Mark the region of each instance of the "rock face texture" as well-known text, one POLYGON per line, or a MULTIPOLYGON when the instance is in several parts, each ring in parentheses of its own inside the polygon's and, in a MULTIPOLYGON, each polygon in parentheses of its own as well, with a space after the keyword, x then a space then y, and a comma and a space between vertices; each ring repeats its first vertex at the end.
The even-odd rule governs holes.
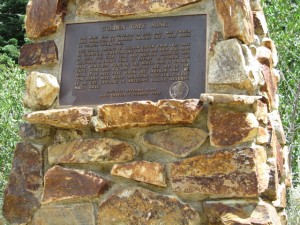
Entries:
POLYGON ((200 223, 200 219, 198 214, 191 206, 182 203, 178 200, 174 198, 157 194, 141 188, 134 188, 122 190, 111 195, 99 206, 98 225, 103 224, 111 225, 114 224, 139 224, 137 225, 146 224, 172 224, 176 225, 187 224, 195 225, 200 223))
POLYGON ((67 164, 74 163, 108 163, 125 162, 134 159, 136 151, 134 146, 128 143, 121 141, 113 139, 107 138, 103 138, 98 140, 92 139, 83 139, 77 140, 63 144, 56 145, 49 147, 48 152, 48 159, 50 164, 59 164, 63 163, 67 164))
POLYGON ((28 72, 23 104, 30 109, 24 117, 25 123, 21 125, 19 135, 23 140, 16 148, 12 169, 4 195, 3 208, 4 224, 49 225, 233 225, 287 225, 287 219, 285 211, 287 188, 291 186, 290 154, 278 109, 278 84, 281 76, 276 68, 278 57, 274 42, 269 38, 268 29, 260 0, 41 0, 30 0, 27 7, 25 29, 32 42, 22 47, 19 62, 20 66, 28 72), (193 97, 205 86, 203 93, 194 99, 164 99, 174 96, 174 85, 182 82, 187 83, 183 90, 176 90, 193 97), (191 20, 201 14, 203 21, 199 25, 197 20, 183 28, 172 26, 165 17, 175 18, 180 24, 182 18, 188 15, 191 20), (60 93, 66 93, 70 98, 75 92, 82 98, 79 105, 60 105, 60 93), (67 33, 74 23, 80 23, 82 30, 87 25, 95 27, 92 33, 79 31, 69 39, 67 33), (104 95, 113 104, 89 105, 85 101, 87 92, 102 101, 104 95), (194 81, 193 75, 206 74, 205 85, 194 81), (155 103, 148 99, 157 99, 162 89, 168 94, 155 103), (205 59, 207 65, 200 66, 199 55, 205 59), (155 18, 156 22, 146 23, 144 18, 155 18), (143 97, 143 101, 134 101, 132 96, 143 97), (194 27, 203 28, 203 33, 195 32, 194 27), (98 95, 96 89, 101 89, 105 94, 98 95), (66 65, 71 66, 70 73, 65 70, 66 65), (70 85, 70 89, 63 87, 70 85))

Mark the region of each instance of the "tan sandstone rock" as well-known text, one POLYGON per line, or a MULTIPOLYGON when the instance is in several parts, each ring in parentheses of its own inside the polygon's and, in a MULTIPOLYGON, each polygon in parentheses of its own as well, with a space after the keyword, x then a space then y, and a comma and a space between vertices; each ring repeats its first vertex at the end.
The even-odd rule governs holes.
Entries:
POLYGON ((26 33, 29 38, 37 38, 49 35, 55 33, 63 20, 65 14, 67 9, 68 0, 53 0, 49 1, 39 0, 32 0, 27 4, 25 25, 26 33))
POLYGON ((280 220, 277 214, 276 209, 271 205, 265 202, 261 201, 257 202, 258 201, 233 200, 225 200, 221 201, 208 201, 203 203, 204 211, 209 221, 209 225, 220 225, 218 224, 227 225, 255 225, 281 225, 280 220))
POLYGON ((132 224, 137 225, 164 224, 181 225, 183 224, 196 225, 200 224, 200 219, 198 213, 189 205, 181 202, 175 198, 158 194, 141 188, 131 188, 118 191, 110 195, 105 201, 100 204, 98 218, 98 225, 132 224))
POLYGON ((262 36, 266 36, 268 32, 268 28, 264 13, 262 12, 264 11, 254 11, 253 14, 254 26, 255 30, 255 34, 262 36))
POLYGON ((56 78, 50 74, 36 72, 31 72, 28 77, 27 75, 26 82, 26 92, 23 98, 23 102, 25 106, 33 110, 46 109, 50 107, 54 102, 58 95, 59 89, 59 85, 56 78))
POLYGON ((94 172, 88 172, 80 170, 67 169, 59 166, 55 166, 47 171, 44 177, 44 190, 42 199, 42 203, 49 203, 59 201, 82 198, 94 198, 99 196, 105 192, 108 187, 108 181, 102 178, 94 172))
POLYGON ((234 0, 228 0, 224 1, 220 0, 215 0, 215 3, 218 13, 223 24, 224 33, 226 38, 237 38, 244 42, 247 45, 251 44, 254 40, 254 29, 252 13, 249 0, 241 0, 237 2, 234 0))
POLYGON ((40 200, 42 192, 43 182, 43 178, 42 172, 43 168, 42 155, 42 146, 35 145, 25 142, 17 144, 14 154, 12 169, 11 173, 9 177, 8 184, 4 192, 3 215, 9 223, 14 224, 24 224, 28 223, 36 210, 40 205, 40 200))
POLYGON ((203 130, 197 128, 181 127, 173 128, 168 130, 160 131, 146 134, 143 138, 144 144, 150 148, 155 148, 166 152, 177 157, 185 157, 195 150, 201 146, 208 136, 208 133, 203 130))
POLYGON ((225 150, 214 152, 216 153, 205 154, 172 163, 170 166, 170 170, 171 184, 174 191, 176 193, 183 197, 195 199, 210 198, 256 197, 266 189, 268 181, 268 167, 265 162, 266 158, 264 149, 260 148, 252 149, 247 149, 225 150))
POLYGON ((136 153, 134 146, 126 142, 114 139, 107 138, 97 139, 82 139, 76 140, 62 144, 55 145, 48 148, 48 159, 50 164, 59 164, 63 163, 67 164, 82 163, 109 163, 124 162, 129 161, 133 159, 136 153))
POLYGON ((95 223, 94 209, 92 203, 85 203, 81 204, 59 205, 50 205, 52 206, 43 205, 35 214, 32 221, 29 225, 94 225, 95 223))
POLYGON ((77 107, 79 108, 57 109, 50 110, 44 111, 39 111, 30 113, 25 115, 24 118, 27 122, 34 124, 45 124, 50 125, 56 127, 67 129, 78 129, 88 127, 93 114, 93 109, 88 107, 77 107))
POLYGON ((243 89, 250 93, 253 92, 253 87, 254 85, 251 77, 250 76, 250 70, 246 63, 242 48, 237 39, 232 39, 224 41, 218 42, 215 48, 215 54, 211 58, 209 64, 208 79, 208 83, 214 85, 229 85, 236 88, 243 89))
POLYGON ((281 117, 278 110, 274 110, 270 113, 269 113, 268 117, 270 121, 272 127, 275 132, 277 137, 280 144, 286 144, 286 138, 282 123, 281 118, 281 117))
POLYGON ((268 66, 266 67, 272 68, 274 64, 273 63, 273 55, 270 49, 266 47, 262 46, 261 46, 257 48, 256 55, 257 60, 262 64, 268 66))
POLYGON ((250 106, 256 104, 261 97, 257 96, 239 95, 226 94, 210 93, 205 93, 200 95, 200 101, 206 104, 211 104, 215 105, 215 104, 219 105, 234 106, 239 106, 248 105, 250 106))
POLYGON ((19 64, 21 68, 26 68, 35 67, 41 65, 47 65, 57 63, 58 59, 58 52, 57 47, 54 41, 46 41, 42 42, 28 44, 25 44, 20 50, 19 64))
POLYGON ((196 118, 202 107, 198 106, 199 100, 193 99, 188 100, 161 100, 155 103, 149 101, 137 102, 124 103, 116 104, 105 104, 98 107, 98 118, 92 121, 96 131, 99 132, 116 128, 125 128, 138 126, 141 127, 153 125, 178 124, 189 124, 193 122, 196 118))
POLYGON ((79 0, 79 6, 77 12, 78 15, 86 15, 99 14, 111 16, 119 16, 139 14, 145 13, 170 11, 170 10, 178 8, 185 5, 197 2, 199 0, 161 0, 153 1, 149 0, 139 1, 132 0, 122 1, 111 0, 111 1, 102 0, 98 0, 90 1, 79 0))
POLYGON ((139 161, 135 161, 137 162, 130 162, 132 163, 114 165, 111 171, 111 174, 115 176, 119 176, 123 177, 128 178, 142 182, 163 187, 167 187, 165 176, 165 170, 163 165, 159 163, 155 162, 139 161))
POLYGON ((238 112, 229 110, 221 107, 211 106, 209 109, 208 122, 208 126, 210 133, 210 142, 212 146, 230 146, 239 144, 245 142, 250 141, 254 141, 257 135, 258 129, 259 124, 254 114, 250 113, 238 112))

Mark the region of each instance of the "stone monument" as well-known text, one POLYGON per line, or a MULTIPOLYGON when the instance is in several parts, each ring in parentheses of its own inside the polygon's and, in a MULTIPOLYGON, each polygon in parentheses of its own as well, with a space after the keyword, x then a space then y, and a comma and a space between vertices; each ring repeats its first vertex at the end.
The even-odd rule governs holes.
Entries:
POLYGON ((19 62, 20 66, 28 71, 23 104, 32 111, 24 116, 25 123, 19 129, 23 141, 16 146, 12 169, 4 196, 3 215, 10 224, 47 225, 95 225, 132 224, 137 225, 164 224, 168 225, 267 224, 287 224, 286 208, 286 188, 292 184, 285 138, 278 109, 277 89, 280 76, 275 68, 278 60, 275 45, 268 35, 268 30, 261 5, 259 0, 86 0, 29 0, 26 14, 26 34, 33 42, 22 47, 19 62))

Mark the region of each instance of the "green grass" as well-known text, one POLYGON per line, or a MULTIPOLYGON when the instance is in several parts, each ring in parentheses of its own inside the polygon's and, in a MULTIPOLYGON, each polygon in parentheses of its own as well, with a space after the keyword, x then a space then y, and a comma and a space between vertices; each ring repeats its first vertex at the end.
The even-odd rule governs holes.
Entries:
POLYGON ((2 205, 3 199, 3 192, 11 169, 11 165, 13 156, 13 152, 16 144, 20 139, 18 135, 19 126, 22 117, 24 113, 24 109, 22 105, 22 96, 24 92, 25 85, 24 82, 26 77, 25 72, 19 69, 12 60, 2 55, 0 58, 0 125, 0 206, 2 205), (4 57, 5 61, 1 61, 4 57))

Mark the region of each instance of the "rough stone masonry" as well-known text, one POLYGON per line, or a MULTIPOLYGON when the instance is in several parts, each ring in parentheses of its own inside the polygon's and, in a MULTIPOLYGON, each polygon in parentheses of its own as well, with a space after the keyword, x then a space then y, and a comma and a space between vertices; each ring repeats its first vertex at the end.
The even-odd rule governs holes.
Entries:
POLYGON ((268 30, 260 0, 120 0, 30 0, 27 7, 25 28, 27 35, 33 42, 22 47, 19 62, 20 66, 28 71, 23 104, 32 111, 24 116, 25 123, 19 129, 23 141, 16 146, 12 169, 4 196, 3 214, 9 224, 48 225, 147 225, 159 224, 174 225, 210 225, 229 224, 282 225, 287 224, 286 208, 286 190, 292 183, 285 138, 278 109, 277 89, 280 78, 275 68, 278 61, 275 45, 268 35, 268 30), (60 108, 57 102, 60 84, 65 24, 120 19, 177 15, 200 14, 208 14, 207 90, 197 99, 147 101, 60 108))

